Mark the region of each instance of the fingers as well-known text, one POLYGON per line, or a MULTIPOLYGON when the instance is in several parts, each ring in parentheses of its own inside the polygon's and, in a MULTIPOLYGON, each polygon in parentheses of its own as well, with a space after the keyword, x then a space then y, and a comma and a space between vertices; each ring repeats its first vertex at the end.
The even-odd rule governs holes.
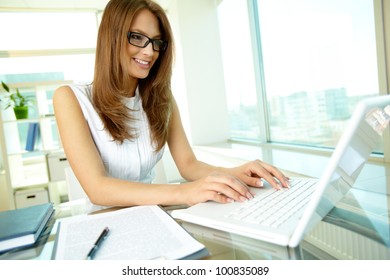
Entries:
POLYGON ((250 186, 255 187, 262 187, 264 186, 264 182, 262 181, 260 177, 251 175, 248 175, 246 179, 245 178, 245 183, 250 186))
POLYGON ((220 203, 230 203, 234 202, 234 199, 228 197, 223 194, 212 191, 210 191, 209 194, 209 200, 211 200, 220 203))
POLYGON ((259 187, 263 186, 262 178, 270 184, 273 188, 277 189, 288 188, 289 186, 289 179, 281 172, 273 166, 263 162, 259 160, 255 160, 242 167, 248 169, 243 173, 247 175, 243 179, 246 184, 255 187, 259 187))
MULTIPOLYGON (((239 201, 243 202, 249 199, 253 198, 253 196, 246 185, 236 178, 232 176, 225 174, 214 172, 206 178, 207 185, 206 185, 208 189, 214 191, 214 193, 220 196, 222 195, 228 198, 226 202, 239 201)), ((220 197, 214 196, 213 199, 214 201, 216 198, 221 199, 220 197)), ((226 199, 221 198, 224 200, 226 199)))
POLYGON ((192 188, 189 194, 188 200, 193 204, 210 200, 222 203, 227 203, 235 201, 243 202, 253 198, 253 196, 248 187, 248 186, 259 187, 263 187, 263 180, 267 181, 273 188, 280 190, 280 189, 289 187, 289 179, 275 167, 259 160, 256 160, 235 168, 227 169, 227 173, 214 172, 204 178, 194 182, 196 188, 192 188))
POLYGON ((273 166, 266 163, 259 161, 261 160, 257 160, 255 161, 256 167, 255 174, 260 177, 261 177, 271 184, 271 186, 277 189, 288 188, 289 188, 289 179, 281 172, 276 168, 273 166))

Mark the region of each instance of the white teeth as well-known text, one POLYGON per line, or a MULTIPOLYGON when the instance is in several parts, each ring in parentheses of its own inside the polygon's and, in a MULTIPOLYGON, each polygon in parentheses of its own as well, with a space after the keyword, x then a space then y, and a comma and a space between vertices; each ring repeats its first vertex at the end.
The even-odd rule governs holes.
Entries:
POLYGON ((141 60, 136 58, 135 60, 139 63, 144 65, 148 65, 149 63, 149 62, 141 60))

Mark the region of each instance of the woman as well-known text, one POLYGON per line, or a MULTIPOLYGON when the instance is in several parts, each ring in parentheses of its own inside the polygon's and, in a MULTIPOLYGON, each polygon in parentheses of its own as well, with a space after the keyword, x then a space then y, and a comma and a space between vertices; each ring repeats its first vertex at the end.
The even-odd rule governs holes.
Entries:
POLYGON ((160 6, 149 0, 111 0, 106 6, 99 29, 96 53, 96 63, 93 83, 89 85, 78 85, 64 86, 56 90, 53 100, 57 122, 64 149, 72 169, 92 203, 100 205, 124 206, 154 204, 168 205, 183 204, 194 204, 210 200, 225 203, 235 201, 245 201, 253 197, 247 186, 262 187, 262 177, 276 188, 288 187, 288 180, 279 170, 258 160, 233 168, 218 168, 197 160, 190 146, 181 123, 178 107, 171 93, 170 84, 173 55, 173 41, 171 28, 165 13, 160 6), (178 185, 152 184, 154 166, 162 156, 166 142, 182 177, 189 182, 178 185))

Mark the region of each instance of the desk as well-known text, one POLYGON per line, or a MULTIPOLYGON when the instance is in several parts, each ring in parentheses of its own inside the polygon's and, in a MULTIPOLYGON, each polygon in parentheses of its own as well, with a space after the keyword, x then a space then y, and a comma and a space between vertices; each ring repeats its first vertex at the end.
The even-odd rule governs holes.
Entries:
POLYGON ((196 239, 205 244, 211 254, 210 259, 303 259, 307 260, 320 259, 341 259, 346 260, 367 259, 376 260, 381 259, 390 260, 390 233, 389 214, 390 197, 382 194, 369 193, 361 190, 353 190, 310 232, 306 236, 298 248, 291 249, 237 235, 184 222, 182 224, 196 239), (365 198, 363 204, 358 198, 365 198), (370 205, 370 212, 366 211, 370 205), (377 204, 381 199, 383 203, 377 204))
MULTIPOLYGON (((389 165, 367 165, 355 185, 350 191, 328 215, 309 233, 297 248, 291 249, 228 233, 180 221, 177 221, 199 241, 204 244, 211 254, 207 259, 245 259, 360 259, 390 259, 390 227, 389 223, 390 211, 390 197, 386 192, 389 185, 389 165)), ((18 253, 5 255, 1 255, 0 259, 11 259, 15 258, 30 259, 50 259, 54 243, 56 231, 56 225, 54 225, 46 240, 29 254, 18 253)), ((55 215, 57 220, 61 218, 94 212, 93 208, 83 200, 78 200, 57 205, 55 215)), ((169 212, 173 208, 169 207, 165 209, 169 212)))

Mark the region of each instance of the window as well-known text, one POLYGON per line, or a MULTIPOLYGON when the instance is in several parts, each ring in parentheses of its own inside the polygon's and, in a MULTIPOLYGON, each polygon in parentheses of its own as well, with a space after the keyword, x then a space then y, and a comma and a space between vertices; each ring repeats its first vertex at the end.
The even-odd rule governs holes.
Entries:
POLYGON ((94 60, 94 51, 96 43, 97 31, 97 25, 96 14, 92 12, 1 12, 0 21, 0 32, 4 40, 0 40, 0 78, 8 83, 19 82, 27 82, 47 80, 52 79, 53 73, 62 73, 62 79, 80 81, 91 81, 93 76, 94 60))
POLYGON ((256 82, 254 68, 253 50, 252 52, 250 27, 248 17, 248 9, 246 1, 238 0, 225 0, 220 3, 218 9, 219 25, 221 41, 221 46, 224 69, 225 83, 230 124, 230 134, 233 139, 241 139, 258 141, 262 132, 260 130, 259 113, 259 109, 257 105, 256 82))
MULTIPOLYGON (((97 22, 97 14, 93 12, 48 12, 0 12, 0 32, 1 36, 0 45, 0 80, 8 84, 42 82, 69 80, 91 82, 93 77, 96 41, 98 27, 97 22)), ((10 122, 5 125, 5 130, 14 132, 20 138, 20 143, 15 141, 8 149, 15 149, 16 153, 24 149, 30 123, 25 121, 16 123, 10 122)), ((40 149, 50 150, 58 148, 60 142, 54 118, 41 119, 41 129, 44 125, 50 133, 48 143, 44 148, 41 141, 37 143, 40 149)), ((54 112, 51 101, 55 87, 47 91, 48 107, 46 112, 49 117, 54 112)), ((29 111, 29 118, 38 120, 38 108, 36 102, 29 111)), ((20 93, 29 96, 35 96, 35 88, 23 88, 20 93)), ((35 158, 40 153, 22 153, 23 158, 35 158)), ((4 159, 0 158, 0 167, 4 159)))
POLYGON ((3 37, 8 39, 0 41, 0 50, 15 50, 60 49, 83 48, 94 48, 96 43, 97 29, 95 13, 89 12, 1 12, 0 23, 0 30, 3 37))
POLYGON ((225 67, 229 69, 225 74, 227 93, 231 118, 231 137, 249 140, 262 139, 273 142, 320 147, 334 147, 338 140, 357 102, 363 98, 378 94, 379 90, 373 0, 299 0, 295 1, 285 0, 253 0, 254 32, 249 36, 246 32, 248 28, 248 9, 240 0, 224 0, 220 5, 220 25, 225 67), (257 93, 253 84, 255 80, 252 74, 256 66, 250 64, 254 59, 248 55, 252 43, 256 37, 259 43, 255 49, 261 59, 257 60, 259 72, 257 80, 260 85, 257 93), (260 131, 262 113, 266 129, 260 131), (228 91, 234 88, 233 92, 228 91))

